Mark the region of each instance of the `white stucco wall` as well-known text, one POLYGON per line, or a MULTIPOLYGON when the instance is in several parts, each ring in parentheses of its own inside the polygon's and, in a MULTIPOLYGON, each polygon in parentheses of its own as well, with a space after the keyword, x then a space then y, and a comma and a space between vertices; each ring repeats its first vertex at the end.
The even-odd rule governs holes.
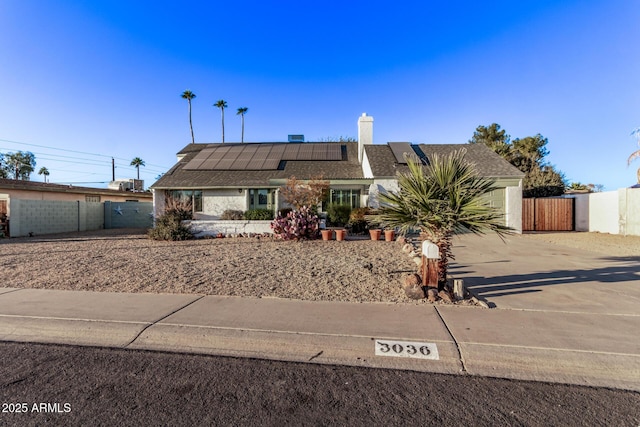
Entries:
POLYGON ((379 194, 383 194, 387 192, 395 192, 399 190, 398 183, 396 179, 375 179, 372 185, 370 186, 368 199, 367 206, 374 208, 374 209, 379 207, 379 194))
POLYGON ((619 203, 617 190, 612 192, 593 193, 589 194, 589 231, 605 233, 618 234, 620 229, 619 224, 619 203))
POLYGON ((585 231, 640 236, 640 189, 623 188, 618 190, 600 193, 580 194, 572 196, 575 200, 575 219, 577 231, 585 231))
POLYGON ((505 188, 505 225, 515 230, 516 233, 521 234, 522 232, 522 187, 517 187, 509 186, 505 188))
POLYGON ((183 221, 183 223, 187 225, 191 232, 195 237, 214 236, 221 234, 227 236, 238 235, 242 233, 252 233, 259 234, 268 233, 273 234, 270 227, 271 221, 245 220, 233 221, 211 220, 183 221))
POLYGON ((226 190, 222 189, 220 190, 205 190, 203 193, 203 213, 196 213, 196 219, 215 218, 219 217, 226 210, 236 210, 245 211, 248 209, 247 204, 247 196, 245 188, 240 192, 236 189, 230 189, 226 190))
POLYGON ((570 196, 575 199, 574 206, 574 212, 575 230, 578 231, 589 232, 589 220, 590 194, 577 194, 570 196))
POLYGON ((364 178, 368 178, 369 179, 374 178, 373 172, 369 162, 368 157, 365 150, 364 150, 363 154, 362 165, 362 169, 364 178))
POLYGON ((636 188, 632 189, 628 188, 618 190, 619 202, 620 228, 620 233, 624 235, 631 235, 640 236, 640 189, 636 188))

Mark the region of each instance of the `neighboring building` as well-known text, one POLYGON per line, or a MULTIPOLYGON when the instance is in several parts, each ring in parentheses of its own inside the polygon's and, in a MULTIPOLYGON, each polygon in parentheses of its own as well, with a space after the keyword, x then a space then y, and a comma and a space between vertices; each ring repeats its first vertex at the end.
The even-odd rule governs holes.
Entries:
POLYGON ((152 194, 148 192, 135 192, 123 191, 47 183, 32 181, 5 179, 0 179, 0 200, 20 199, 25 200, 77 201, 90 202, 102 202, 106 201, 119 202, 131 201, 148 202, 152 202, 152 194))
POLYGON ((505 212, 506 224, 521 231, 522 187, 523 173, 482 144, 459 144, 433 145, 402 143, 373 144, 373 118, 364 114, 358 119, 358 142, 305 142, 189 144, 178 153, 178 162, 151 187, 154 197, 154 211, 157 217, 164 211, 165 199, 168 195, 191 198, 194 208, 194 217, 198 220, 218 219, 225 210, 271 209, 275 212, 285 206, 280 196, 280 188, 292 175, 302 181, 321 176, 331 185, 327 203, 347 204, 354 208, 377 204, 377 193, 397 189, 397 173, 408 170, 403 154, 410 153, 424 159, 434 153, 445 154, 464 147, 467 151, 466 159, 475 164, 479 174, 496 179, 499 189, 490 195, 491 203, 505 212))
MULTIPOLYGON (((121 203, 124 207, 127 202, 147 202, 149 209, 152 201, 152 194, 148 192, 133 192, 55 184, 20 180, 0 179, 0 221, 3 227, 2 231, 4 235, 10 234, 15 237, 27 235, 31 232, 39 234, 45 234, 70 231, 81 231, 97 229, 105 227, 104 202, 121 203), (9 218, 9 227, 3 218, 9 218)), ((143 203, 136 203, 138 213, 144 211, 143 203)), ((133 221, 129 221, 130 226, 136 226, 133 221)), ((111 222, 106 227, 111 228, 111 222)))

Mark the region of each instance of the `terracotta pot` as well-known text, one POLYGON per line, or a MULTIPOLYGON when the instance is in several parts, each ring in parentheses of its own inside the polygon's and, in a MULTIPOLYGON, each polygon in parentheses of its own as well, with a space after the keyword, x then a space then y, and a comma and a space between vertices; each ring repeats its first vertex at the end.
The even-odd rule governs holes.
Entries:
POLYGON ((385 241, 390 242, 390 241, 394 241, 395 237, 395 233, 394 230, 386 230, 384 231, 385 237, 385 241))
POLYGON ((381 235, 381 230, 379 229, 369 229, 371 240, 379 240, 381 235))
POLYGON ((346 230, 342 229, 337 229, 336 231, 335 229, 336 236, 336 240, 338 241, 342 241, 345 239, 346 235, 346 230))
POLYGON ((332 240, 333 236, 333 230, 321 230, 322 238, 323 241, 327 241, 332 240))

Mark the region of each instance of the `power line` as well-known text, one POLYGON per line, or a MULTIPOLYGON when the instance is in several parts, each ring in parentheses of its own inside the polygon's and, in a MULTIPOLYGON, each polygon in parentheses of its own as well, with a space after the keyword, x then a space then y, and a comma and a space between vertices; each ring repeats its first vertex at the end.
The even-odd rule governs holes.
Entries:
MULTIPOLYGON (((61 151, 87 155, 99 157, 111 158, 124 161, 129 161, 128 159, 111 156, 80 151, 60 148, 36 144, 27 143, 5 139, 0 138, 0 141, 9 143, 16 144, 31 146, 48 149, 61 151)), ((153 166, 161 168, 165 171, 170 168, 162 165, 148 164, 149 166, 153 166)), ((8 148, 2 148, 6 150, 8 148)))

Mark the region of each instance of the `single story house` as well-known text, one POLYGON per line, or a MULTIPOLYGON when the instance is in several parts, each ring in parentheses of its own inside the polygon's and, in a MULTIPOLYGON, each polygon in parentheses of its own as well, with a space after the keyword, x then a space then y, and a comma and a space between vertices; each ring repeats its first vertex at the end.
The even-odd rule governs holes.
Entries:
POLYGON ((490 194, 491 202, 505 213, 505 224, 521 231, 522 187, 523 173, 483 144, 413 144, 406 142, 373 143, 373 118, 364 114, 358 119, 358 140, 354 142, 311 142, 235 143, 213 144, 191 143, 178 152, 176 164, 155 183, 151 187, 154 203, 154 212, 157 217, 164 212, 166 196, 192 198, 195 220, 217 220, 225 210, 271 209, 275 213, 285 206, 279 190, 292 175, 299 180, 309 180, 321 176, 330 183, 328 203, 348 204, 353 208, 377 205, 377 193, 397 189, 397 172, 409 171, 403 153, 414 154, 423 159, 435 153, 444 154, 463 148, 467 149, 466 159, 475 164, 478 174, 496 179, 499 189, 490 194))

